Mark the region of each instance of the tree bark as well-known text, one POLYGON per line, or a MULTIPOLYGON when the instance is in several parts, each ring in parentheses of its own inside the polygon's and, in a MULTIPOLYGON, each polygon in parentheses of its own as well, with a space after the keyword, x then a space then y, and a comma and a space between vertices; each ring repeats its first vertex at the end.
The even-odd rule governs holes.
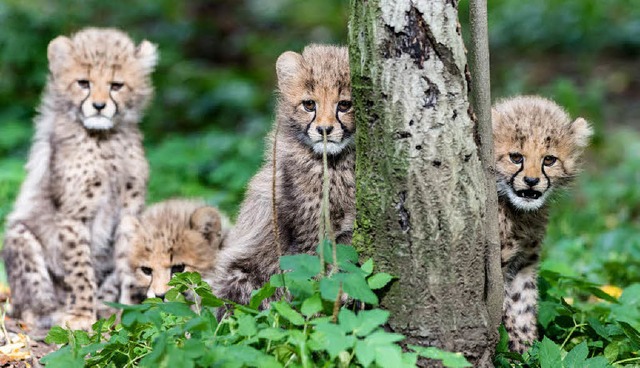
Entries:
POLYGON ((363 255, 374 257, 379 268, 399 277, 382 298, 382 306, 392 312, 389 328, 407 336, 406 343, 461 352, 476 366, 491 366, 491 356, 496 345, 495 322, 487 309, 487 272, 491 270, 487 249, 492 240, 486 229, 487 182, 475 138, 477 132, 469 102, 469 76, 464 47, 457 18, 457 0, 353 0, 349 35, 353 98, 356 114, 357 133, 356 194, 357 218, 353 243, 363 255))

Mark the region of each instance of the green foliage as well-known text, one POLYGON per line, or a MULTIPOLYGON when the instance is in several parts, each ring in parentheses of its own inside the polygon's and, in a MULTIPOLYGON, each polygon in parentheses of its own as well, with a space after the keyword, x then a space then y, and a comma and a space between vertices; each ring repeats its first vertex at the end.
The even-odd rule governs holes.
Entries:
POLYGON ((255 292, 248 306, 217 299, 197 272, 176 274, 169 284, 174 287, 166 294, 167 302, 152 298, 139 305, 110 304, 122 310, 121 323, 117 324, 115 316, 95 322, 92 332, 72 331, 56 326, 48 332, 47 343, 63 344, 61 348, 43 358, 42 362, 48 367, 116 367, 129 366, 152 367, 291 367, 415 367, 418 357, 441 361, 445 367, 471 367, 462 354, 445 352, 435 348, 409 346, 409 352, 403 352, 400 342, 405 336, 387 332, 383 328, 389 317, 389 312, 375 308, 364 308, 364 303, 377 304, 377 298, 367 284, 383 287, 393 278, 385 274, 373 273, 373 260, 357 267, 358 255, 351 246, 338 245, 337 258, 338 263, 326 271, 320 257, 305 254, 282 256, 280 265, 283 272, 273 276, 270 282, 255 292), (342 290, 359 290, 356 294, 348 294, 355 300, 352 306, 341 306, 334 315, 336 300, 341 301, 342 290), (225 302, 229 305, 220 321, 216 319, 216 308, 224 307, 225 302), (262 310, 257 307, 266 299, 272 300, 269 309, 262 310), (337 283, 337 288, 325 286, 337 283), (184 295, 198 295, 191 299, 184 295))

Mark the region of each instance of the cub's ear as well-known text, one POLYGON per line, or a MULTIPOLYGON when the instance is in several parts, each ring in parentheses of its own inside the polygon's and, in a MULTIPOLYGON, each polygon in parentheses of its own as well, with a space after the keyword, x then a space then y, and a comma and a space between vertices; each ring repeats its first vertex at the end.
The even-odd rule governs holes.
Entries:
POLYGON ((71 55, 73 50, 73 46, 72 42, 68 37, 62 36, 58 36, 50 42, 47 49, 47 53, 49 64, 49 69, 51 73, 55 73, 60 70, 64 68, 64 66, 68 64, 71 59, 71 55))
POLYGON ((578 147, 585 147, 588 145, 590 138, 593 134, 593 130, 589 124, 585 119, 581 118, 577 118, 571 125, 571 132, 574 138, 575 142, 578 147))
POLYGON ((286 51, 277 58, 276 65, 276 69, 278 81, 278 84, 281 89, 287 85, 293 78, 297 74, 301 71, 303 64, 303 60, 302 55, 291 51, 286 51))
POLYGON ((219 212, 213 207, 206 206, 198 209, 190 216, 190 228, 198 232, 213 245, 217 247, 219 245, 221 238, 221 218, 219 212))
POLYGON ((144 39, 137 47, 135 53, 136 58, 139 60, 144 70, 149 73, 153 71, 158 61, 158 53, 156 45, 144 39))

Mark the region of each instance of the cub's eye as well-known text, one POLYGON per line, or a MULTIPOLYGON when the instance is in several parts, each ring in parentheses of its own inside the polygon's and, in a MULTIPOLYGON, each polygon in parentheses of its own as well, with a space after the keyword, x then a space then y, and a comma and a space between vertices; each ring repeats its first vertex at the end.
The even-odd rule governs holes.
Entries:
POLYGON ((184 264, 181 264, 177 265, 173 265, 171 268, 171 272, 172 274, 179 273, 183 272, 185 268, 185 266, 184 264))
POLYGON ((518 153, 510 153, 509 156, 512 162, 516 164, 520 164, 523 162, 523 158, 522 154, 518 153))
POLYGON ((309 112, 312 112, 316 110, 316 102, 313 100, 305 100, 301 102, 305 110, 309 112))
POLYGON ((558 159, 554 156, 549 155, 545 156, 543 162, 544 166, 552 166, 557 160, 558 159))
POLYGON ((347 100, 342 100, 338 102, 338 104, 337 108, 339 112, 346 112, 350 110, 352 106, 352 102, 347 100))
POLYGON ((148 267, 143 266, 142 268, 141 266, 141 271, 146 275, 151 275, 152 273, 152 269, 148 267))
POLYGON ((112 82, 111 85, 111 91, 119 91, 124 85, 123 83, 117 82, 112 82))
POLYGON ((79 86, 83 89, 87 89, 90 88, 90 82, 88 80, 84 80, 78 80, 77 82, 79 86))

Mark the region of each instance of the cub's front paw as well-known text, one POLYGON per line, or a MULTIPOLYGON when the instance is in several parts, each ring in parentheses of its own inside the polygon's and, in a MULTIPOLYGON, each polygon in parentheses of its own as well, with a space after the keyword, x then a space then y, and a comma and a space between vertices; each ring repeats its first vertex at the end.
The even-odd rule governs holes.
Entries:
POLYGON ((81 330, 90 331, 92 326, 96 322, 96 318, 94 314, 80 313, 76 313, 70 312, 65 314, 61 320, 60 323, 61 326, 73 330, 81 330))

